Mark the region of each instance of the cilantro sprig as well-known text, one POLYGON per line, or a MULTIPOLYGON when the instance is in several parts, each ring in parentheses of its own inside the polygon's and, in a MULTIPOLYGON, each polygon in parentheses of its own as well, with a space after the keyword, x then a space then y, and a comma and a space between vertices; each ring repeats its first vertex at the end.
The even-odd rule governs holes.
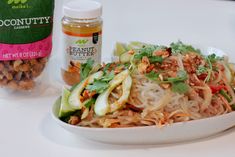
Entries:
POLYGON ((172 77, 165 79, 167 80, 160 81, 159 76, 160 74, 153 71, 152 71, 149 73, 145 74, 145 76, 149 79, 157 82, 158 84, 169 83, 172 85, 172 91, 177 93, 182 94, 186 93, 188 91, 189 87, 184 81, 188 79, 187 72, 183 70, 179 70, 176 77, 172 77))
POLYGON ((223 59, 223 57, 216 56, 216 54, 210 54, 212 55, 204 56, 203 56, 207 63, 207 67, 206 65, 199 65, 196 71, 196 74, 199 75, 204 74, 202 73, 207 73, 207 77, 205 78, 204 82, 208 82, 210 80, 212 71, 217 69, 218 68, 214 66, 213 68, 213 64, 217 62, 218 61, 223 59))
POLYGON ((151 80, 156 81, 159 77, 159 73, 157 73, 153 71, 152 71, 149 73, 145 74, 146 77, 151 80))
POLYGON ((90 91, 95 91, 97 93, 101 93, 105 91, 109 86, 110 85, 106 82, 101 80, 96 80, 98 79, 94 80, 94 83, 87 86, 86 89, 90 91))
POLYGON ((188 76, 186 71, 184 70, 179 70, 177 75, 178 76, 174 78, 172 77, 167 79, 167 81, 171 83, 172 85, 172 91, 177 93, 182 94, 186 93, 188 91, 189 87, 184 81, 188 79, 188 76))
POLYGON ((102 77, 101 79, 95 79, 93 84, 88 85, 86 88, 87 90, 92 91, 96 91, 94 92, 101 94, 99 93, 103 93, 109 86, 109 83, 114 77, 115 76, 113 71, 109 72, 111 73, 107 73, 103 76, 102 77))
POLYGON ((199 75, 204 74, 202 73, 207 73, 208 72, 208 68, 202 65, 199 65, 196 71, 196 74, 199 75))
POLYGON ((181 53, 179 54, 184 54, 190 52, 195 52, 201 54, 201 51, 198 49, 197 49, 190 45, 187 45, 180 41, 179 41, 175 43, 171 43, 170 46, 172 53, 176 54, 181 53))
POLYGON ((177 83, 173 83, 172 86, 172 91, 177 93, 182 94, 186 93, 188 91, 189 87, 186 83, 182 82, 175 82, 177 83))
POLYGON ((148 58, 151 64, 152 63, 157 63, 155 62, 161 63, 163 62, 163 58, 160 56, 154 56, 153 53, 154 51, 161 50, 165 50, 168 48, 164 46, 152 45, 147 45, 146 47, 139 49, 138 53, 135 54, 134 57, 135 60, 141 60, 144 56, 148 57, 148 58))
POLYGON ((81 80, 85 79, 89 74, 92 69, 92 68, 94 64, 94 60, 93 60, 90 58, 89 58, 86 63, 81 64, 81 71, 80 72, 81 80))
POLYGON ((92 99, 87 100, 84 105, 86 108, 90 108, 93 104, 95 104, 96 99, 94 98, 90 98, 92 99))
POLYGON ((217 55, 213 53, 213 54, 208 55, 207 58, 211 63, 214 63, 218 61, 223 59, 223 57, 215 56, 217 55))
POLYGON ((150 64, 151 63, 157 63, 155 62, 162 63, 163 62, 163 58, 159 56, 153 56, 149 57, 150 64))

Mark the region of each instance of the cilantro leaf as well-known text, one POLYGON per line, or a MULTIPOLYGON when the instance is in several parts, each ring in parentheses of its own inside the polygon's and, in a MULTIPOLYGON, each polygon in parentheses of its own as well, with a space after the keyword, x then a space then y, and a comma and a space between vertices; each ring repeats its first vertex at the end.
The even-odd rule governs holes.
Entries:
POLYGON ((189 88, 187 84, 183 82, 176 82, 178 83, 173 83, 172 86, 172 91, 175 92, 180 93, 178 94, 183 94, 187 92, 189 88))
POLYGON ((170 83, 172 86, 172 91, 175 92, 180 93, 178 94, 183 94, 187 92, 189 88, 189 86, 185 83, 183 82, 188 78, 187 73, 187 72, 183 70, 179 70, 177 74, 177 75, 178 76, 173 78, 173 77, 166 79, 168 80, 162 81, 157 80, 159 76, 159 73, 154 73, 156 72, 152 71, 149 73, 145 74, 146 77, 151 80, 156 81, 156 82, 161 84, 162 83, 170 83))
POLYGON ((215 56, 217 55, 213 53, 213 54, 207 56, 207 59, 212 63, 214 63, 219 60, 223 59, 223 57, 215 56))
POLYGON ((212 63, 216 61, 216 56, 213 52, 213 54, 207 56, 207 57, 210 61, 212 63))
POLYGON ((114 71, 109 72, 111 73, 107 73, 99 79, 95 79, 93 83, 94 84, 89 84, 86 88, 87 90, 92 91, 96 91, 96 93, 100 93, 99 94, 104 92, 109 86, 109 82, 115 77, 114 71))
POLYGON ((107 72, 109 69, 112 63, 107 63, 104 68, 104 70, 103 68, 104 73, 108 73, 107 72))
POLYGON ((150 64, 151 63, 156 63, 157 62, 162 63, 163 62, 163 58, 160 56, 153 56, 149 57, 150 64))
POLYGON ((112 72, 108 73, 101 78, 102 81, 107 81, 105 82, 111 81, 114 77, 115 76, 114 71, 110 71, 112 72))
POLYGON ((179 53, 184 54, 190 52, 195 52, 201 54, 201 53, 199 49, 196 49, 190 45, 183 44, 181 41, 179 41, 175 43, 171 43, 170 46, 172 53, 177 54, 179 53))
POLYGON ((139 53, 137 53, 134 55, 134 59, 139 60, 140 60, 145 56, 149 58, 154 57, 152 58, 153 62, 161 62, 163 61, 159 58, 156 57, 158 56, 153 56, 153 52, 159 50, 166 50, 167 47, 163 46, 153 45, 147 45, 147 46, 140 49, 139 48, 139 53))
POLYGON ((152 56, 152 54, 157 48, 157 46, 155 45, 149 45, 141 49, 140 50, 140 54, 145 54, 145 56, 152 56))
POLYGON ((134 59, 139 60, 141 60, 144 56, 148 56, 148 53, 144 52, 142 53, 138 53, 134 55, 134 59))
POLYGON ((187 80, 188 76, 187 77, 187 72, 184 70, 179 70, 177 74, 177 77, 173 78, 169 78, 167 79, 172 85, 172 91, 175 92, 180 93, 178 94, 183 94, 187 92, 189 88, 187 84, 183 82, 183 81, 187 80))
POLYGON ((155 71, 151 71, 150 73, 145 74, 145 75, 148 79, 156 81, 156 80, 159 76, 159 74, 154 72, 155 71))
POLYGON ((81 76, 81 80, 85 79, 89 74, 89 73, 92 69, 94 62, 94 60, 90 59, 92 58, 89 58, 86 63, 82 64, 81 65, 81 69, 80 74, 81 76))
POLYGON ((96 93, 102 93, 109 87, 109 83, 101 80, 94 80, 94 83, 87 86, 86 89, 90 91, 96 91, 96 93))
POLYGON ((199 66, 197 70, 196 69, 196 74, 199 75, 204 74, 202 73, 207 73, 208 72, 208 68, 204 66, 200 65, 199 66))
POLYGON ((87 100, 84 105, 86 108, 90 108, 93 104, 95 104, 96 99, 94 98, 90 98, 92 99, 87 100))

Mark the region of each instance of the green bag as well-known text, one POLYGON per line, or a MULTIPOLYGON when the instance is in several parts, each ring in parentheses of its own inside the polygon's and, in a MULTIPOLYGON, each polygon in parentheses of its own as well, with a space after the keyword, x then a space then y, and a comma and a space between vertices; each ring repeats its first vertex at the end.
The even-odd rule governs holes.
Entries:
POLYGON ((52 30, 53 22, 54 0, 0 0, 0 86, 5 86, 13 89, 28 90, 34 88, 34 79, 40 75, 44 68, 51 53, 52 47, 52 30))

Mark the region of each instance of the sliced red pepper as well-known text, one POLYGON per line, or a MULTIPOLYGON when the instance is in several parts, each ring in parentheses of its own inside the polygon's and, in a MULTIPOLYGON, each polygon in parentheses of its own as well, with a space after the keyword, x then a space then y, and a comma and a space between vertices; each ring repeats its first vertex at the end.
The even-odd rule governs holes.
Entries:
POLYGON ((205 80, 208 74, 206 73, 202 73, 204 74, 201 74, 197 77, 201 80, 205 80))
POLYGON ((222 85, 209 85, 210 88, 213 94, 218 92, 222 89, 225 89, 226 91, 226 86, 222 85))

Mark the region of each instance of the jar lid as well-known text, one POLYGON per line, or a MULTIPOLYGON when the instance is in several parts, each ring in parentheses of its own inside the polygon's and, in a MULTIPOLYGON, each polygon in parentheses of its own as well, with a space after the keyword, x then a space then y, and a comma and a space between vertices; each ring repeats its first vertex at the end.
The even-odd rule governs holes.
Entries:
POLYGON ((102 5, 98 2, 90 0, 76 0, 66 3, 63 7, 63 9, 64 15, 72 18, 85 19, 97 18, 98 17, 102 15, 102 5))

